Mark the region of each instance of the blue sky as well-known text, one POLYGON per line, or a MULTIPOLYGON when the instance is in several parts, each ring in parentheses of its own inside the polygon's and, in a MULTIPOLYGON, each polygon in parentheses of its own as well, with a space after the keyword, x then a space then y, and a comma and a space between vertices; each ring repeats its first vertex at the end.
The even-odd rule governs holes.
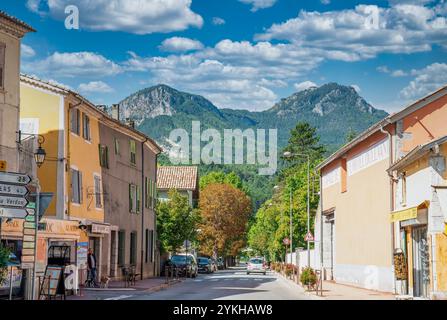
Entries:
POLYGON ((333 82, 355 86, 372 106, 392 112, 447 83, 447 3, 443 0, 411 0, 365 1, 330 0, 229 0, 221 1, 199 0, 112 0, 1 0, 0 9, 32 25, 38 32, 24 37, 22 52, 22 72, 64 84, 81 93, 99 105, 116 103, 135 91, 160 83, 168 84, 180 90, 203 95, 220 107, 259 110, 267 109, 280 99, 310 86, 333 82), (65 7, 74 4, 79 10, 80 30, 65 29, 65 7))

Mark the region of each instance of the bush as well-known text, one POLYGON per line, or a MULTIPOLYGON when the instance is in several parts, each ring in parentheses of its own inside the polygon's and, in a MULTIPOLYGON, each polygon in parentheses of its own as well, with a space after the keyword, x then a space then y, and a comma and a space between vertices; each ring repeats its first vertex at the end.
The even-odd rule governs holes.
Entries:
POLYGON ((287 277, 291 276, 293 273, 295 266, 292 264, 286 264, 285 269, 285 273, 287 277))
POLYGON ((6 278, 8 274, 8 272, 7 265, 9 260, 10 250, 2 245, 0 243, 0 284, 2 284, 6 278))
POLYGON ((310 286, 314 286, 315 285, 317 281, 317 277, 315 272, 312 268, 308 267, 306 267, 302 272, 300 278, 301 283, 304 285, 310 286))

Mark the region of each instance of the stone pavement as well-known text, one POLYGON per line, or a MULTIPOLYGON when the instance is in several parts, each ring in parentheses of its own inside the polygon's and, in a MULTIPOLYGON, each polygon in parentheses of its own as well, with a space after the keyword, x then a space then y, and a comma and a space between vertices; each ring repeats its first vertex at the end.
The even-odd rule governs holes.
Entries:
MULTIPOLYGON (((323 295, 322 299, 329 300, 396 300, 396 296, 391 293, 387 293, 371 290, 355 287, 353 286, 336 283, 332 281, 323 281, 323 295)), ((315 295, 315 292, 308 292, 308 294, 315 295)))
POLYGON ((137 280, 134 286, 125 287, 125 281, 110 281, 108 288, 81 288, 80 294, 73 296, 67 296, 67 300, 96 300, 98 296, 108 293, 121 294, 137 293, 148 292, 155 292, 166 288, 180 281, 172 281, 167 285, 164 277, 158 277, 156 278, 150 278, 141 280, 137 280))

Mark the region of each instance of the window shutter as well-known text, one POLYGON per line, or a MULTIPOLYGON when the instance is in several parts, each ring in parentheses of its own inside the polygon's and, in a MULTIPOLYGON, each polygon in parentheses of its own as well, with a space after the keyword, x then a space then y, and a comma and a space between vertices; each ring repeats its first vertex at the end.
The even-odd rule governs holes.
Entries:
POLYGON ((132 212, 133 210, 133 201, 132 190, 132 186, 133 185, 129 184, 129 212, 132 212))
POLYGON ((109 166, 109 157, 108 150, 108 146, 105 146, 105 154, 106 162, 105 166, 108 170, 109 166))
POLYGON ((141 193, 140 186, 136 186, 136 199, 137 201, 136 210, 138 214, 140 212, 141 202, 141 193))
POLYGON ((76 202, 76 196, 75 196, 77 188, 77 176, 75 176, 76 173, 77 172, 72 169, 70 170, 71 176, 71 185, 70 183, 71 191, 71 200, 72 202, 76 202))
POLYGON ((83 201, 83 187, 82 176, 82 172, 78 171, 79 181, 79 203, 82 203, 83 201))

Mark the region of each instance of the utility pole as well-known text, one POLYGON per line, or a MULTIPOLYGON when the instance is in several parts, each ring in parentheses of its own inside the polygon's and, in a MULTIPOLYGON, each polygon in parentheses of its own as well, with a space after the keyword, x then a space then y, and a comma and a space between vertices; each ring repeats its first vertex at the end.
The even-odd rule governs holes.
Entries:
MULTIPOLYGON (((309 235, 310 229, 310 158, 308 154, 307 169, 307 232, 309 235)), ((308 263, 308 267, 310 267, 310 242, 308 239, 307 244, 307 249, 308 263)))
POLYGON ((292 262, 293 244, 293 201, 292 203, 293 197, 293 190, 291 187, 290 192, 290 254, 291 260, 292 262))

